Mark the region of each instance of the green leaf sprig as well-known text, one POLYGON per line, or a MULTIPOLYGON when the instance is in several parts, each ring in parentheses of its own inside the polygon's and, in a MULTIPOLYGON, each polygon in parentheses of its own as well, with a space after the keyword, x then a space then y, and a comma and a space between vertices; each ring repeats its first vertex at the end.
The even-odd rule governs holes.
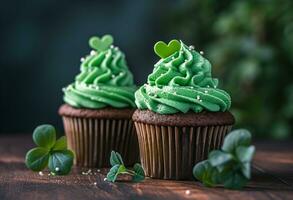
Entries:
POLYGON ((44 169, 48 166, 48 167, 52 174, 57 175, 65 175, 69 173, 73 164, 74 154, 72 151, 67 149, 67 142, 65 136, 61 137, 56 141, 56 133, 55 129, 52 125, 48 125, 44 124, 46 125, 41 125, 36 128, 33 133, 33 142, 39 147, 36 147, 27 152, 25 159, 26 166, 30 169, 34 171, 40 171, 44 169))
POLYGON ((115 182, 117 179, 119 175, 129 175, 132 177, 132 181, 135 182, 139 182, 145 179, 145 175, 144 171, 142 167, 139 163, 134 164, 133 169, 131 170, 126 168, 124 164, 123 160, 121 156, 118 152, 112 151, 111 154, 110 159, 110 163, 112 167, 110 170, 107 175, 107 180, 113 182, 115 182))
POLYGON ((213 187, 221 183, 225 188, 232 189, 239 189, 243 188, 251 177, 251 162, 253 158, 255 150, 255 147, 251 145, 251 136, 250 132, 244 129, 241 129, 233 131, 226 136, 221 150, 215 150, 210 152, 207 160, 202 161, 195 165, 193 169, 193 174, 195 178, 201 181, 205 186, 213 187))

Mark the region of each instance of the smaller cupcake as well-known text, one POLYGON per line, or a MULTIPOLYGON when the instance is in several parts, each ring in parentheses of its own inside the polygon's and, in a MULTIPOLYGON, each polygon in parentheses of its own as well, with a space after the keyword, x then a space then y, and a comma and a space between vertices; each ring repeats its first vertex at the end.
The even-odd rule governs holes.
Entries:
POLYGON ((207 158, 209 151, 220 148, 225 136, 230 130, 234 122, 234 116, 228 111, 231 105, 231 99, 228 93, 218 88, 218 80, 212 77, 211 70, 212 68, 210 62, 199 53, 195 51, 193 46, 188 47, 182 42, 173 39, 168 45, 162 42, 155 43, 155 51, 161 58, 155 65, 153 72, 148 76, 147 83, 138 89, 135 94, 135 101, 138 108, 133 115, 133 120, 135 124, 138 137, 141 161, 147 175, 153 178, 170 179, 190 179, 192 176, 192 167, 198 162, 207 158))
POLYGON ((69 148, 75 151, 76 157, 75 163, 80 166, 87 167, 106 167, 110 166, 109 160, 111 149, 119 152, 125 159, 125 165, 131 165, 138 160, 138 150, 137 137, 135 133, 135 129, 131 118, 136 106, 134 102, 134 94, 136 87, 133 82, 133 75, 129 70, 124 55, 118 48, 113 46, 113 39, 111 35, 106 35, 101 38, 95 37, 90 38, 89 44, 93 49, 87 57, 81 59, 81 71, 76 77, 74 82, 63 89, 65 104, 60 107, 59 113, 62 117, 65 131, 68 141, 69 148))

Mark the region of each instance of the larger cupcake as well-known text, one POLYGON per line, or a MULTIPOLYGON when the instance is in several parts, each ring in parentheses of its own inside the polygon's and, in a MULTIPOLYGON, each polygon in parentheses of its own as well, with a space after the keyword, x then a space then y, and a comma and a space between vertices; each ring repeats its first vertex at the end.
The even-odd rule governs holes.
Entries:
POLYGON ((118 48, 112 45, 113 39, 111 35, 107 35, 102 38, 93 37, 88 41, 93 50, 86 57, 81 59, 80 73, 76 76, 75 81, 64 89, 64 98, 65 104, 60 107, 59 112, 63 119, 64 127, 70 149, 74 150, 76 157, 75 163, 80 166, 89 167, 107 167, 110 165, 109 160, 111 150, 118 151, 125 159, 126 166, 132 164, 138 159, 138 150, 137 137, 135 133, 135 129, 131 118, 136 106, 134 102, 134 94, 136 87, 133 82, 133 76, 126 63, 125 56, 118 48))
POLYGON ((189 179, 192 175, 192 167, 201 160, 206 159, 209 151, 220 148, 225 136, 230 130, 234 122, 234 116, 228 111, 231 105, 231 99, 228 93, 218 88, 218 80, 212 77, 211 70, 212 68, 210 62, 199 53, 195 51, 193 46, 188 47, 182 42, 173 39, 168 46, 162 42, 158 42, 155 46, 155 51, 161 58, 155 65, 153 72, 148 76, 147 83, 138 89, 135 94, 135 101, 138 108, 134 113, 133 118, 136 128, 138 136, 141 161, 147 175, 154 178, 173 179, 189 179))

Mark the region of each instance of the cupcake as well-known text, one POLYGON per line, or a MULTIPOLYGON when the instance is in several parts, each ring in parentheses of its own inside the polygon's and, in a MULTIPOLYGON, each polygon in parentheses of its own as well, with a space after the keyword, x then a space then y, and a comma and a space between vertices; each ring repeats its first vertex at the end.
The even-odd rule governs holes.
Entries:
POLYGON ((147 83, 140 87, 135 94, 135 102, 138 108, 133 115, 133 120, 137 131, 141 161, 147 176, 154 178, 167 179, 190 179, 192 176, 192 167, 198 162, 207 158, 209 151, 220 148, 225 136, 230 130, 234 122, 234 116, 228 111, 231 105, 231 99, 228 93, 218 88, 218 80, 212 77, 211 70, 212 68, 210 62, 199 53, 195 51, 193 46, 187 46, 181 41, 173 40, 167 45, 162 42, 157 42, 154 48, 155 53, 162 58, 155 64, 153 72, 148 76, 147 83))
POLYGON ((135 110, 134 93, 137 89, 133 82, 133 74, 129 71, 124 55, 119 48, 112 45, 113 39, 111 35, 106 35, 101 38, 97 37, 90 38, 89 45, 93 50, 86 57, 81 59, 80 73, 75 77, 75 81, 63 89, 65 104, 59 108, 59 114, 62 116, 65 132, 68 139, 68 146, 75 152, 76 156, 75 162, 78 166, 89 167, 106 167, 110 166, 109 159, 111 150, 119 152, 125 160, 125 165, 131 165, 137 160, 139 155, 137 138, 132 120, 132 115, 135 110))

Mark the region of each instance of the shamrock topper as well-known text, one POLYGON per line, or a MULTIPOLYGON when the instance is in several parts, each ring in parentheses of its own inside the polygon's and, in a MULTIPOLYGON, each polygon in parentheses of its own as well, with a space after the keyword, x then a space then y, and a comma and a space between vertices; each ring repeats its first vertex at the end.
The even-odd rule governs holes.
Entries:
POLYGON ((102 51, 106 50, 112 45, 113 41, 113 37, 110 35, 105 35, 101 38, 100 38, 96 36, 91 37, 89 41, 89 46, 98 51, 102 51))
POLYGON ((157 55, 162 58, 165 58, 180 50, 181 46, 180 42, 177 40, 171 40, 168 44, 168 45, 162 41, 157 42, 154 46, 154 50, 157 55))

